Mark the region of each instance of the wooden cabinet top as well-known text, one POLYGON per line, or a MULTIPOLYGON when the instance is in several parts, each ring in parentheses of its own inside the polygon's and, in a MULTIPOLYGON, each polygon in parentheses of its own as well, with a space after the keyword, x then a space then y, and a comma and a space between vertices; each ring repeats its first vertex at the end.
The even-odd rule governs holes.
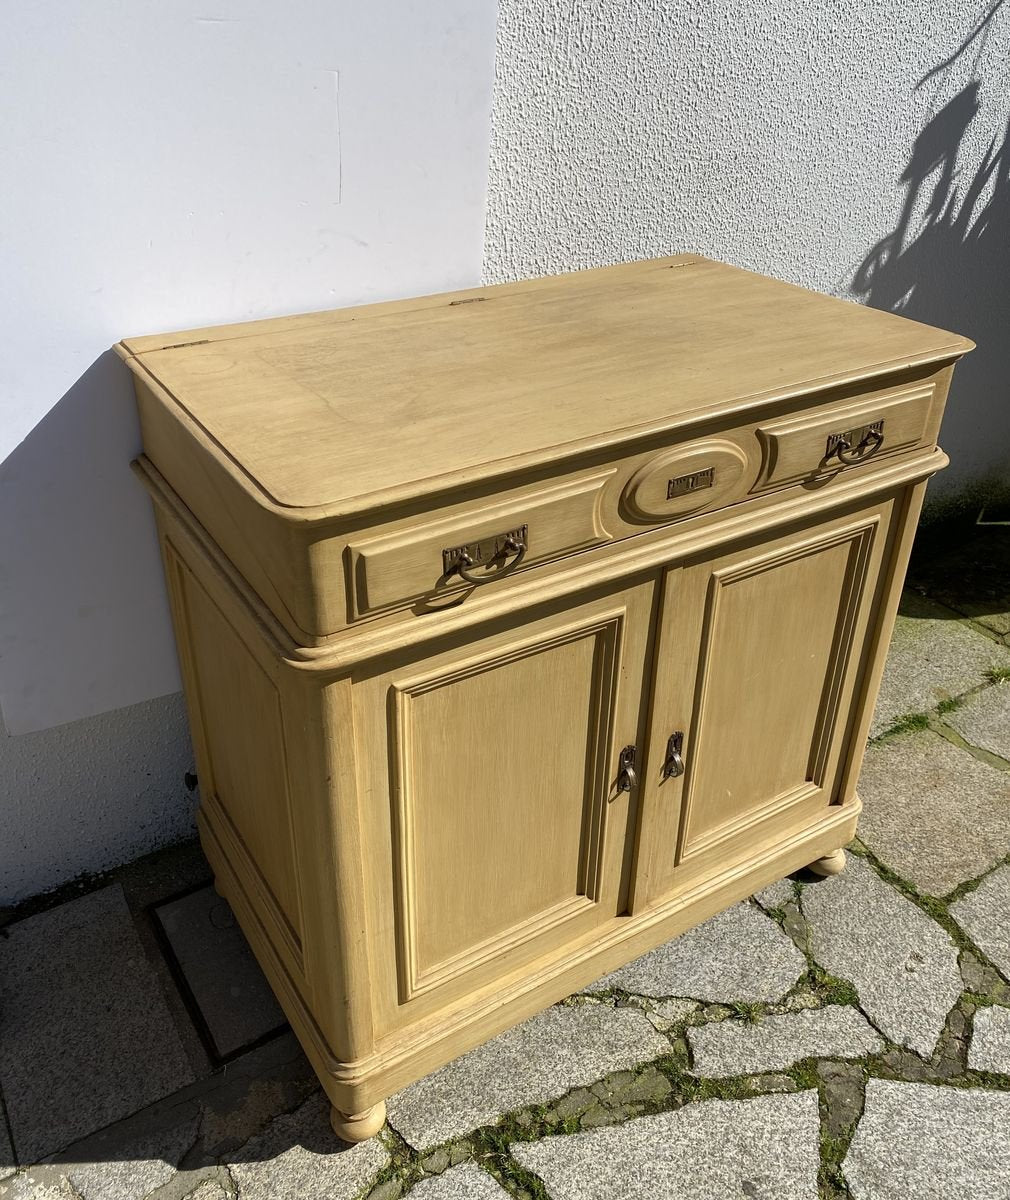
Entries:
POLYGON ((952 360, 973 347, 969 340, 901 317, 825 296, 691 254, 503 285, 299 316, 124 340, 116 349, 139 376, 228 456, 238 483, 271 507, 353 513, 380 498, 385 503, 412 498, 613 446, 621 442, 835 386, 871 380, 924 364, 952 360))

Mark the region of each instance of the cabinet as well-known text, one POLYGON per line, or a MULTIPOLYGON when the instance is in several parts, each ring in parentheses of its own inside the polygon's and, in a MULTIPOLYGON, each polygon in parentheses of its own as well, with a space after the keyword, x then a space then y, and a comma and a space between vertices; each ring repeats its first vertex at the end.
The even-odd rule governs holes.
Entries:
POLYGON ((971 345, 962 338, 687 255, 504 287, 125 342, 118 349, 134 373, 146 450, 135 467, 154 498, 200 776, 200 835, 214 871, 332 1102, 334 1130, 350 1141, 369 1136, 382 1124, 385 1097, 422 1074, 797 867, 839 870, 859 812, 855 783, 925 480, 946 462, 935 438, 954 363, 971 345))

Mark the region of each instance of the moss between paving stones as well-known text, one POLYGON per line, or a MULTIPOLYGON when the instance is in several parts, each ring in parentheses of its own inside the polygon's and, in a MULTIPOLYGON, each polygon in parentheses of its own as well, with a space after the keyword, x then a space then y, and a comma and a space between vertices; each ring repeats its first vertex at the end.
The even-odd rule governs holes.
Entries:
MULTIPOLYGON (((487 1170, 518 1200, 549 1200, 541 1182, 510 1155, 511 1144, 561 1136, 703 1101, 745 1099, 775 1091, 817 1090, 821 1117, 819 1187, 820 1200, 850 1200, 841 1167, 862 1111, 867 1079, 879 1078, 963 1088, 1010 1090, 1010 1077, 967 1069, 967 1052, 973 1014, 979 1006, 1007 999, 1010 985, 948 915, 948 905, 977 886, 981 880, 968 881, 942 900, 921 895, 912 885, 885 866, 858 841, 850 849, 865 858, 875 871, 949 933, 960 948, 959 964, 965 990, 952 1009, 929 1062, 883 1036, 883 1050, 858 1060, 805 1059, 780 1072, 714 1079, 693 1076, 684 1028, 724 1020, 759 1021, 767 1014, 832 1004, 860 1007, 854 985, 825 971, 811 956, 806 922, 794 901, 771 913, 783 928, 790 923, 793 939, 807 958, 808 970, 782 1000, 775 1004, 706 1005, 695 1010, 669 1030, 670 1053, 630 1071, 617 1071, 589 1086, 577 1088, 549 1104, 528 1107, 503 1117, 498 1123, 421 1155, 394 1134, 387 1139, 392 1161, 376 1181, 368 1200, 390 1200, 406 1194, 417 1180, 471 1157, 487 1170)), ((641 999, 614 988, 608 998, 614 1005, 642 1005, 641 999)), ((794 881, 797 900, 805 886, 794 881)))

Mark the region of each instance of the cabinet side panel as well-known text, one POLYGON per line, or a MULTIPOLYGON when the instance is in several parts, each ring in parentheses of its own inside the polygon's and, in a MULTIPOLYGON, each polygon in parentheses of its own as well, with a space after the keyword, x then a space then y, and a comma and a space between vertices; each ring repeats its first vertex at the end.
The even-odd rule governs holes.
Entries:
POLYGON ((181 601, 179 612, 188 649, 192 720, 199 721, 205 760, 200 782, 205 807, 215 816, 223 817, 249 865, 257 872, 299 943, 301 935, 280 698, 276 686, 206 592, 168 545, 167 553, 181 601))

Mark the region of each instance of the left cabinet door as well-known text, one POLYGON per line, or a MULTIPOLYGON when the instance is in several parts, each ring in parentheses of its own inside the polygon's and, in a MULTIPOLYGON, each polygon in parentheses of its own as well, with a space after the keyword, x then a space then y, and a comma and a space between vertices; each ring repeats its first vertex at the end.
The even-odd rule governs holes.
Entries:
POLYGON ((431 643, 384 660, 353 679, 354 718, 371 955, 381 983, 373 999, 378 1033, 419 1015, 510 974, 539 955, 550 954, 616 916, 624 904, 636 789, 618 788, 620 751, 638 742, 655 584, 648 581, 603 592, 545 613, 526 612, 431 643))

